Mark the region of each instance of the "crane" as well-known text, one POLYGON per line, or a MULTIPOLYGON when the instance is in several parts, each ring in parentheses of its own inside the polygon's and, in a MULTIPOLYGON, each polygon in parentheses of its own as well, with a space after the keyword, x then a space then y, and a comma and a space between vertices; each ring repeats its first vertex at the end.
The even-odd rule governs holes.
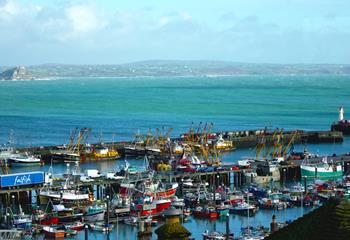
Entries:
POLYGON ((298 134, 298 131, 297 130, 295 131, 294 132, 291 139, 288 144, 283 150, 282 152, 282 156, 285 156, 286 155, 288 150, 289 150, 291 146, 294 142, 298 134))

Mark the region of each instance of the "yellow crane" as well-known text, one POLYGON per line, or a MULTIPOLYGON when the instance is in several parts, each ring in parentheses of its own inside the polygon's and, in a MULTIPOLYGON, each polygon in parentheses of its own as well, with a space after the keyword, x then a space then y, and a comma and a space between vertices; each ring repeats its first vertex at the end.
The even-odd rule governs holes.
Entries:
POLYGON ((291 139, 288 144, 283 150, 281 156, 286 156, 287 152, 290 148, 291 146, 294 142, 298 134, 298 131, 294 131, 293 135, 292 135, 291 139))
POLYGON ((265 145, 266 140, 265 135, 261 135, 263 136, 258 140, 258 143, 256 147, 256 159, 259 159, 260 153, 261 153, 263 149, 265 149, 266 146, 265 145))
POLYGON ((275 137, 274 142, 273 151, 271 155, 273 158, 279 156, 281 153, 283 146, 283 141, 282 143, 283 135, 283 129, 281 129, 277 135, 275 137))
POLYGON ((86 134, 90 131, 86 128, 82 128, 79 133, 77 140, 77 142, 74 148, 74 150, 75 148, 77 152, 79 155, 82 149, 82 142, 84 142, 84 139, 87 139, 83 137, 88 136, 88 134, 86 134))
MULTIPOLYGON (((265 159, 267 159, 269 154, 271 150, 271 144, 269 144, 264 156, 262 157, 265 159)), ((278 131, 278 129, 275 129, 272 137, 272 140, 274 140, 278 131)))
POLYGON ((76 128, 72 130, 69 138, 69 142, 67 146, 67 150, 69 151, 73 151, 75 139, 78 131, 78 128, 76 128))
MULTIPOLYGON (((152 137, 153 137, 151 131, 151 130, 149 127, 148 130, 146 137, 145 146, 148 146, 150 142, 152 137)), ((158 131, 158 127, 157 130, 155 131, 158 131)))

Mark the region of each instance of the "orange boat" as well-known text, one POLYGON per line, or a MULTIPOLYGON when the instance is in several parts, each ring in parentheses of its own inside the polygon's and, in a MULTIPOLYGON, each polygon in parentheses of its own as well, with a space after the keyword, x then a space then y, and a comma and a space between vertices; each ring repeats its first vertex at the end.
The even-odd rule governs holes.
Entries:
POLYGON ((56 239, 64 239, 65 235, 65 231, 63 230, 58 230, 54 228, 48 226, 44 226, 43 229, 43 233, 44 231, 45 238, 56 239))

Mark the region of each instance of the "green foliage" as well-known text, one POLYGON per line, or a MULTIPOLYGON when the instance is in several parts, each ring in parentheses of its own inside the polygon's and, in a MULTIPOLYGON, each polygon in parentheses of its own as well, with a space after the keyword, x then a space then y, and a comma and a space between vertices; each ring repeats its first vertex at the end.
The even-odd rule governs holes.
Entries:
POLYGON ((188 239, 188 238, 191 234, 188 230, 179 223, 174 223, 172 224, 165 224, 156 229, 155 232, 158 236, 158 239, 166 240, 169 239, 188 239))

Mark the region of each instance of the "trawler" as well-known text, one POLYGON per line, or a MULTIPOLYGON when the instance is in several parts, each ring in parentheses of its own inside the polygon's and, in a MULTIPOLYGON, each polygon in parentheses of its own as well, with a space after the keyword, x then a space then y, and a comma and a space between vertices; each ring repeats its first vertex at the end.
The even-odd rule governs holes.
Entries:
POLYGON ((147 197, 139 198, 134 204, 131 209, 131 214, 134 215, 144 217, 152 215, 153 216, 158 216, 165 210, 171 206, 171 201, 168 199, 155 199, 151 197, 147 197))
POLYGON ((307 160, 303 162, 300 166, 301 172, 301 176, 304 177, 327 178, 337 178, 342 176, 343 174, 342 166, 339 164, 337 164, 332 161, 328 162, 326 157, 324 157, 321 162, 317 163, 311 163, 307 160))
POLYGON ((44 163, 41 159, 33 155, 30 155, 27 153, 20 155, 14 155, 8 158, 7 160, 10 166, 28 166, 39 165, 43 165, 44 163))
POLYGON ((229 151, 234 149, 235 148, 232 142, 233 141, 230 141, 224 140, 222 134, 220 134, 217 139, 214 145, 217 150, 229 151))

